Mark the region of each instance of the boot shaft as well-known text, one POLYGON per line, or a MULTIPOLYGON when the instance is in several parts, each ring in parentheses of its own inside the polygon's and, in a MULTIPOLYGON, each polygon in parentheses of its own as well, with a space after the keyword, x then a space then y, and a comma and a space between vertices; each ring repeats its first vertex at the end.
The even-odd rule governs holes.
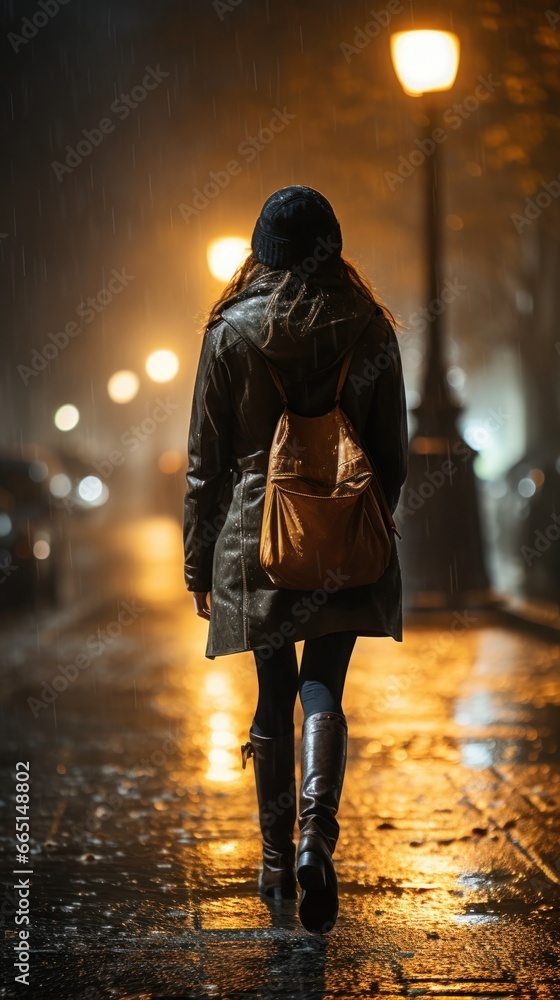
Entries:
POLYGON ((294 728, 290 732, 279 737, 265 737, 256 735, 251 728, 250 733, 250 741, 242 749, 244 768, 247 758, 253 757, 260 827, 263 837, 263 841, 269 852, 284 852, 290 848, 296 817, 297 801, 295 773, 294 728))
POLYGON ((340 833, 337 816, 345 773, 347 756, 347 723, 344 715, 331 712, 319 712, 310 716, 304 721, 302 733, 302 775, 299 799, 300 851, 319 848, 332 856, 340 833))

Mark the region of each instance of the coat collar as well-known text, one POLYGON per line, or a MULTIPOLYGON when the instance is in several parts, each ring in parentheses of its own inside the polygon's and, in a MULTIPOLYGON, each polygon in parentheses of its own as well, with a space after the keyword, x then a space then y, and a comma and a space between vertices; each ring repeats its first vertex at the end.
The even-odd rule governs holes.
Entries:
POLYGON ((295 378, 304 378, 315 371, 327 369, 336 364, 360 336, 371 320, 383 325, 385 321, 382 310, 366 299, 356 290, 338 282, 323 286, 323 303, 310 328, 303 334, 298 328, 311 311, 312 299, 308 293, 290 317, 288 330, 285 308, 273 315, 272 332, 269 337, 268 318, 265 314, 273 289, 271 282, 261 281, 240 293, 222 312, 222 318, 246 341, 259 351, 274 366, 295 378))

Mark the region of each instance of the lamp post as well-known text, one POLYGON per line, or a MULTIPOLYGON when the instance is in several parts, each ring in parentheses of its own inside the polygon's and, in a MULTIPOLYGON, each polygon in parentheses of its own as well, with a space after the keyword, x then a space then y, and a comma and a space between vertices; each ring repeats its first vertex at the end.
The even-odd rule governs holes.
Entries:
POLYGON ((400 552, 403 569, 405 604, 413 608, 461 608, 493 602, 485 565, 473 463, 476 453, 462 438, 457 427, 457 418, 462 408, 451 398, 447 382, 443 346, 443 315, 445 303, 441 296, 441 230, 442 154, 441 145, 429 131, 437 105, 434 94, 451 89, 455 80, 459 63, 459 40, 454 34, 442 31, 412 30, 391 35, 391 54, 396 74, 406 94, 423 100, 427 119, 424 163, 427 252, 426 270, 427 320, 425 362, 421 400, 414 412, 417 423, 409 448, 409 470, 396 516, 403 535, 400 552))

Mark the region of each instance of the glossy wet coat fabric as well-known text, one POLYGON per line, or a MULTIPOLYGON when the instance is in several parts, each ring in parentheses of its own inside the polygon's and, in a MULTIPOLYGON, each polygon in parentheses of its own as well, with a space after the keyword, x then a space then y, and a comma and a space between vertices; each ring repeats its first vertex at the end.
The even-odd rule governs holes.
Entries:
POLYGON ((298 334, 298 321, 309 312, 310 302, 304 300, 287 325, 285 315, 275 315, 270 337, 266 329, 264 312, 273 286, 264 282, 240 294, 204 334, 194 389, 189 433, 183 534, 186 585, 190 591, 211 591, 211 616, 206 653, 208 658, 254 648, 272 647, 337 631, 352 630, 362 635, 402 637, 402 591, 399 561, 395 542, 385 571, 377 583, 344 589, 336 563, 326 569, 322 586, 312 591, 281 588, 273 584, 260 564, 259 551, 269 449, 284 405, 268 370, 266 360, 279 369, 291 410, 304 416, 319 416, 333 407, 343 356, 354 345, 352 361, 340 403, 375 464, 391 510, 395 510, 407 467, 406 405, 397 337, 379 310, 357 292, 335 283, 324 288, 324 304, 309 332, 298 334))

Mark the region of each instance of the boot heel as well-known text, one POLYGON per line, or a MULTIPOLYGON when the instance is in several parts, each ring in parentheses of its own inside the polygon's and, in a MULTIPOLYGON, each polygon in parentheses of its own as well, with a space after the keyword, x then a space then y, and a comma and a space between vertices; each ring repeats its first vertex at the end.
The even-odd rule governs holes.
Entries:
POLYGON ((315 892, 326 888, 326 878, 324 862, 319 855, 311 851, 304 851, 300 856, 297 863, 297 876, 300 886, 307 891, 315 892))

